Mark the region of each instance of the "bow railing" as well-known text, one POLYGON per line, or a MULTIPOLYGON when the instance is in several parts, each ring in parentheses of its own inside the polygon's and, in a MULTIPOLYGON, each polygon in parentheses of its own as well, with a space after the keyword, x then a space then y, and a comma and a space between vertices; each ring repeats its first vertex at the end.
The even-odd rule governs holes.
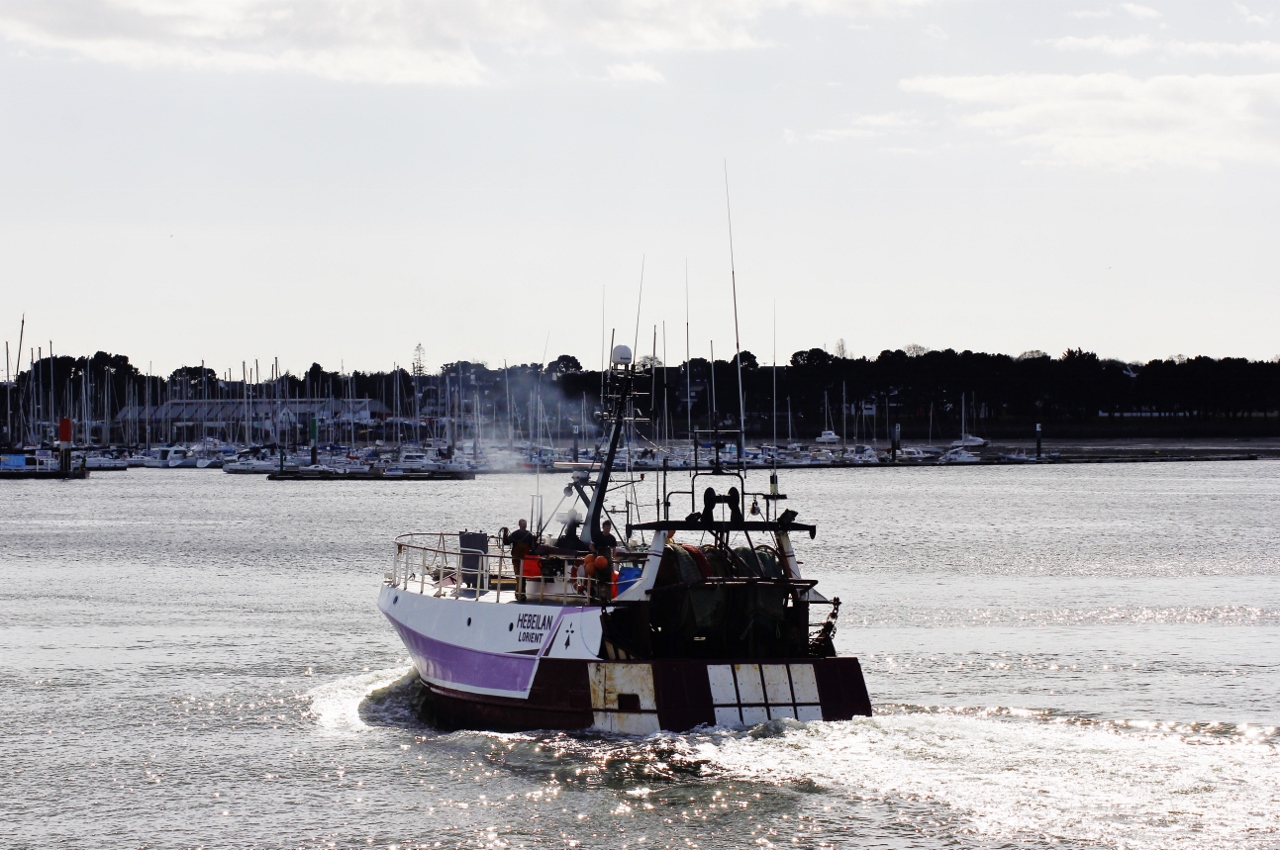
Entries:
POLYGON ((428 595, 488 602, 518 601, 535 603, 590 604, 600 600, 598 579, 586 575, 583 559, 558 555, 529 555, 514 563, 500 537, 481 533, 459 532, 404 533, 395 539, 396 547, 392 572, 386 575, 387 583, 404 590, 428 595))

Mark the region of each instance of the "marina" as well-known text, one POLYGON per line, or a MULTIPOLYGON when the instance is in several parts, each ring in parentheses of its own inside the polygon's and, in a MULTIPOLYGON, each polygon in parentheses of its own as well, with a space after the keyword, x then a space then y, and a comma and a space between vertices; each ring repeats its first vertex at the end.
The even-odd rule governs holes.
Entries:
MULTIPOLYGON (((34 845, 164 844, 257 846, 479 845, 578 846, 740 846, 744 840, 798 838, 800 846, 884 844, 899 850, 1006 845, 1071 847, 1170 847, 1268 847, 1280 830, 1273 806, 1280 676, 1280 590, 1274 541, 1280 463, 999 466, 972 477, 907 466, 885 476, 800 469, 782 475, 783 490, 818 536, 796 541, 803 574, 843 602, 834 640, 838 654, 859 658, 875 716, 831 723, 779 721, 640 737, 546 731, 503 733, 441 730, 417 718, 417 670, 375 602, 383 574, 394 570, 396 536, 432 528, 498 532, 527 514, 536 478, 517 472, 388 488, 361 483, 282 487, 206 470, 133 469, 50 490, 51 482, 13 481, 5 491, 28 507, 0 518, 0 669, 7 684, 6 742, 0 762, 12 785, 6 822, 34 845)), ((769 491, 768 470, 747 471, 746 490, 769 491)), ((558 498, 567 475, 543 475, 543 493, 558 498)), ((460 605, 512 608, 463 599, 460 605)))
MULTIPOLYGON (((406 446, 399 450, 371 447, 355 451, 342 446, 326 447, 323 453, 281 452, 275 447, 244 448, 233 445, 212 449, 197 444, 148 450, 128 447, 72 447, 71 474, 60 474, 56 450, 27 449, 7 456, 6 466, 0 466, 0 479, 22 477, 81 478, 89 472, 123 472, 133 468, 210 470, 241 476, 261 476, 273 481, 342 479, 356 481, 472 480, 478 475, 505 473, 544 474, 589 469, 594 463, 582 458, 599 456, 599 444, 573 458, 572 450, 546 449, 539 453, 510 453, 500 446, 482 449, 479 456, 464 455, 449 459, 447 450, 406 446), (28 466, 39 475, 20 476, 28 466)), ((1064 447, 1038 456, 1023 445, 989 446, 977 451, 965 449, 965 462, 955 462, 946 450, 910 447, 897 451, 858 446, 845 453, 825 450, 815 453, 802 448, 775 453, 767 446, 753 447, 740 463, 745 469, 881 470, 926 467, 962 468, 1023 465, 1235 462, 1280 456, 1280 441, 1255 441, 1250 452, 1224 444, 1198 445, 1192 440, 1145 441, 1140 447, 1107 444, 1064 447)), ((686 446, 662 447, 625 461, 622 465, 628 472, 661 473, 714 470, 707 444, 700 454, 686 446)), ((722 464, 738 464, 737 454, 722 453, 722 464)))

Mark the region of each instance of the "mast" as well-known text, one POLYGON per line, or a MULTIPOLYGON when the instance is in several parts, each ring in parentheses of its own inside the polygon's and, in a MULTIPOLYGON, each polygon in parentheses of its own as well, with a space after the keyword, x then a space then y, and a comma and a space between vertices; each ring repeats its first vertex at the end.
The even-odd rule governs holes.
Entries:
POLYGON ((734 315, 736 359, 738 386, 739 416, 738 458, 740 470, 745 470, 745 406, 742 376, 741 349, 739 333, 739 326, 736 290, 736 275, 734 263, 731 212, 729 197, 729 190, 726 160, 724 169, 725 173, 726 204, 728 227, 732 291, 734 315))
POLYGON ((772 387, 771 395, 772 409, 771 416, 773 451, 773 478, 776 483, 778 450, 777 431, 777 370, 776 347, 776 299, 774 303, 773 326, 773 363, 771 371, 772 387))
POLYGON ((649 398, 651 431, 654 442, 661 442, 659 427, 659 423, 655 421, 658 417, 657 394, 657 359, 656 355, 657 347, 657 336, 658 328, 656 324, 653 329, 653 342, 650 366, 651 372, 651 385, 649 398))
POLYGON ((718 409, 716 395, 714 342, 710 341, 711 369, 711 389, 710 406, 713 436, 713 470, 720 471, 720 450, 718 409))
MULTIPOLYGON (((22 369, 22 335, 27 333, 27 314, 22 314, 22 324, 18 329, 18 362, 14 365, 13 374, 14 383, 17 383, 18 375, 22 369)), ((18 393, 18 420, 27 420, 22 414, 22 393, 18 393)), ((13 444, 13 429, 9 430, 9 443, 13 444)), ((26 421, 22 421, 22 429, 26 434, 26 421)), ((31 387, 31 379, 28 374, 27 387, 31 387)), ((28 361, 27 368, 31 370, 31 362, 28 361)), ((5 344, 5 351, 8 351, 8 344, 5 344)), ((7 355, 4 360, 9 360, 7 355)))
MULTIPOLYGON (((25 329, 25 312, 22 316, 20 326, 20 334, 17 351, 17 359, 14 374, 14 379, 16 380, 21 370, 21 350, 23 345, 25 329)), ((20 407, 22 400, 20 393, 19 401, 20 407)), ((30 380, 28 379, 27 385, 29 390, 30 380)), ((12 444, 12 432, 9 437, 12 444)), ((26 431, 24 422, 23 430, 26 431)), ((29 360, 29 371, 31 365, 29 360)))
POLYGON ((602 540, 601 517, 616 454, 626 423, 626 411, 634 376, 634 367, 630 350, 624 345, 618 345, 612 351, 609 376, 612 380, 613 405, 608 449, 588 508, 587 527, 592 544, 602 540))
POLYGON ((246 361, 242 360, 242 393, 243 397, 242 402, 244 421, 245 448, 249 448, 252 444, 250 428, 249 385, 247 371, 247 365, 246 361))
POLYGON ((668 360, 666 328, 665 330, 665 319, 662 324, 663 355, 663 404, 662 421, 663 445, 664 449, 669 447, 671 441, 670 436, 670 426, 668 406, 668 360))
POLYGON ((56 362, 52 340, 50 340, 49 375, 49 419, 51 427, 55 433, 59 433, 57 421, 56 376, 56 362))
POLYGON ((685 269, 686 330, 686 360, 685 364, 686 380, 686 396, 687 432, 692 447, 696 442, 692 426, 691 364, 690 340, 689 301, 688 276, 688 264, 686 258, 685 269))
POLYGON ((506 392, 506 402, 508 422, 508 451, 514 456, 514 420, 511 397, 510 386, 510 368, 504 359, 504 372, 506 392))

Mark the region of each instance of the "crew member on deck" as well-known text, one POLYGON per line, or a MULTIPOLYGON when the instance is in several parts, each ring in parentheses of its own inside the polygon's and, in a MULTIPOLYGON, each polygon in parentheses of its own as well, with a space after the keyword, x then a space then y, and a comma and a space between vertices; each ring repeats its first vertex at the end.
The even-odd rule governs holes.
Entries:
POLYGON ((600 535, 593 541, 590 550, 594 555, 594 560, 587 570, 588 577, 595 579, 594 588, 597 599, 603 604, 612 599, 613 565, 616 559, 617 540, 612 533, 612 523, 607 520, 602 523, 600 535))
MULTIPOLYGON (((518 524, 518 529, 508 535, 508 541, 513 569, 520 578, 518 584, 518 599, 523 600, 525 596, 525 580, 530 577, 526 565, 526 558, 530 553, 535 542, 533 534, 527 529, 527 523, 526 519, 519 519, 518 524)), ((541 574, 537 567, 537 559, 531 559, 533 563, 533 578, 540 578, 541 574)))

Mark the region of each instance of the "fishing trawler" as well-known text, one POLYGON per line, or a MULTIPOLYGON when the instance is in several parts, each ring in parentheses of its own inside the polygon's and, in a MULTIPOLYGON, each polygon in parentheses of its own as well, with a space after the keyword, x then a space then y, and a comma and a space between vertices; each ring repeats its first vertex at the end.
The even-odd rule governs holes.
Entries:
POLYGON ((639 373, 625 344, 613 349, 607 387, 609 439, 603 459, 591 469, 575 469, 564 494, 574 507, 557 515, 563 529, 553 538, 535 525, 535 537, 508 548, 507 533, 459 532, 404 534, 396 539, 394 570, 385 576, 378 604, 408 649, 422 686, 421 714, 432 724, 456 728, 592 730, 625 734, 682 731, 702 725, 749 726, 774 719, 841 720, 872 712, 858 659, 837 656, 833 642, 840 599, 828 599, 800 571, 792 536, 817 533, 813 526, 798 523, 796 510, 783 510, 775 473, 766 492, 748 492, 744 468, 725 468, 717 455, 709 466, 662 473, 652 520, 639 515, 632 481, 615 480, 615 460, 634 405, 631 386, 639 373), (611 523, 636 543, 617 547, 609 566, 601 567, 601 552, 612 551, 611 523), (615 517, 607 503, 610 494, 626 496, 626 517, 615 517), (677 477, 689 486, 667 487, 677 477))

